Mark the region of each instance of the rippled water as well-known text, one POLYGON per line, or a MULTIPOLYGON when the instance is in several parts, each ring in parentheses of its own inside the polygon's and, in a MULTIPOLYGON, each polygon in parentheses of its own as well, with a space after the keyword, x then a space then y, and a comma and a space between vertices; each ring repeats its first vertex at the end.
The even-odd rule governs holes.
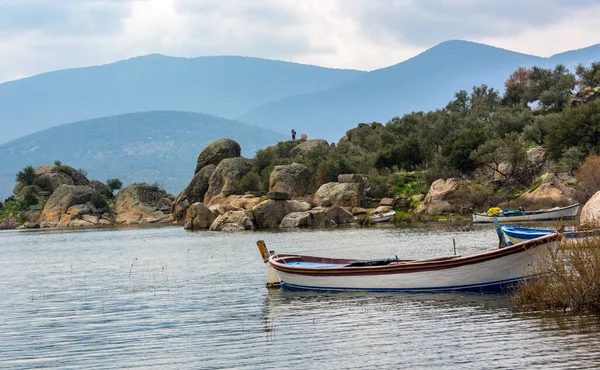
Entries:
POLYGON ((466 233, 440 229, 405 229, 389 227, 319 231, 217 233, 207 232, 190 233, 176 227, 71 231, 0 232, 0 368, 175 368, 321 369, 330 368, 388 369, 393 368, 598 368, 600 364, 600 318, 593 316, 518 313, 511 309, 504 295, 454 294, 340 293, 291 292, 265 289, 264 267, 254 242, 264 238, 269 248, 285 253, 301 253, 335 257, 376 258, 398 255, 404 258, 422 258, 453 253, 453 238, 459 255, 498 247, 494 231, 487 225, 466 233))

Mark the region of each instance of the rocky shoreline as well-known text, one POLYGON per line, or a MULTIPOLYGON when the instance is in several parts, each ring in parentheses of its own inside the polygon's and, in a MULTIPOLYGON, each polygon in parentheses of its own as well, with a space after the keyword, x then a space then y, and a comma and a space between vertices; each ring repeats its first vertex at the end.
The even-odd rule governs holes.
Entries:
MULTIPOLYGON (((5 219, 0 222, 0 229, 25 228, 83 228, 125 225, 179 225, 188 230, 230 231, 306 227, 320 227, 365 222, 366 215, 394 210, 406 214, 419 216, 470 215, 473 205, 464 200, 473 187, 469 180, 451 178, 435 180, 425 194, 377 198, 373 183, 368 176, 360 174, 339 174, 337 181, 315 186, 311 171, 304 164, 294 163, 274 166, 270 172, 267 192, 243 191, 243 178, 254 170, 253 160, 241 157, 239 144, 229 139, 220 139, 210 144, 199 154, 193 177, 187 187, 174 198, 156 185, 132 184, 122 189, 112 198, 112 192, 104 183, 86 178, 83 172, 59 163, 42 166, 35 170, 35 179, 31 184, 19 183, 15 186, 14 193, 17 200, 29 199, 33 205, 19 215, 19 219, 5 219)), ((523 194, 520 198, 530 201, 538 198, 560 203, 575 203, 575 190, 568 186, 569 179, 549 172, 535 188, 523 194)), ((297 155, 308 155, 328 143, 323 140, 306 140, 298 143, 292 150, 297 155)))

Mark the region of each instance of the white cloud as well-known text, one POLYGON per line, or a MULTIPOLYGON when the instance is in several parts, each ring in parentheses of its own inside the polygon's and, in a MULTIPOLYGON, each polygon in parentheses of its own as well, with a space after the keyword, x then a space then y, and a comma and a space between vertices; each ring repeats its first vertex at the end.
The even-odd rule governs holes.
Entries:
POLYGON ((600 37, 594 30, 600 29, 600 18, 592 16, 600 13, 600 6, 590 0, 532 0, 527 2, 512 0, 501 2, 466 0, 455 1, 407 0, 311 0, 294 1, 260 0, 74 0, 67 1, 23 0, 0 4, 0 82, 51 70, 106 63, 139 55, 154 53, 191 57, 206 55, 245 55, 341 68, 376 69, 400 62, 440 42, 450 39, 466 39, 526 53, 544 56, 600 42, 600 37))

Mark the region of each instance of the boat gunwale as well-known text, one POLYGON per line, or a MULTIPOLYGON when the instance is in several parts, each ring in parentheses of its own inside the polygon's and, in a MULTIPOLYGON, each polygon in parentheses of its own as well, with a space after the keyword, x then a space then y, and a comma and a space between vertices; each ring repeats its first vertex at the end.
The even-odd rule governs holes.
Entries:
MULTIPOLYGON (((518 217, 522 217, 549 213, 553 213, 562 211, 570 209, 575 207, 579 207, 581 203, 576 203, 571 205, 555 209, 551 209, 530 211, 526 211, 522 214, 504 215, 503 214, 489 215, 485 212, 477 213, 479 212, 473 212, 473 215, 492 219, 495 217, 499 219, 506 217, 512 217, 510 218, 518 217)), ((559 218, 572 218, 577 216, 563 216, 559 218)))

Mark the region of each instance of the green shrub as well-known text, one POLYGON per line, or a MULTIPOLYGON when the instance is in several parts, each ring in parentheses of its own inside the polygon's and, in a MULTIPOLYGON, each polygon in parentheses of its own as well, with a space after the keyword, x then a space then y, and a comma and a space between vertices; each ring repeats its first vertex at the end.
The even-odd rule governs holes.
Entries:
POLYGON ((16 174, 16 181, 28 185, 32 185, 37 176, 35 173, 35 170, 33 166, 30 165, 25 167, 21 171, 16 174))
POLYGON ((99 192, 98 191, 94 191, 91 196, 91 201, 94 206, 98 209, 102 209, 107 207, 108 205, 107 199, 99 192))
POLYGON ((245 192, 250 191, 257 191, 261 190, 261 185, 262 181, 260 175, 254 172, 250 172, 248 173, 242 177, 241 182, 241 190, 245 192))

